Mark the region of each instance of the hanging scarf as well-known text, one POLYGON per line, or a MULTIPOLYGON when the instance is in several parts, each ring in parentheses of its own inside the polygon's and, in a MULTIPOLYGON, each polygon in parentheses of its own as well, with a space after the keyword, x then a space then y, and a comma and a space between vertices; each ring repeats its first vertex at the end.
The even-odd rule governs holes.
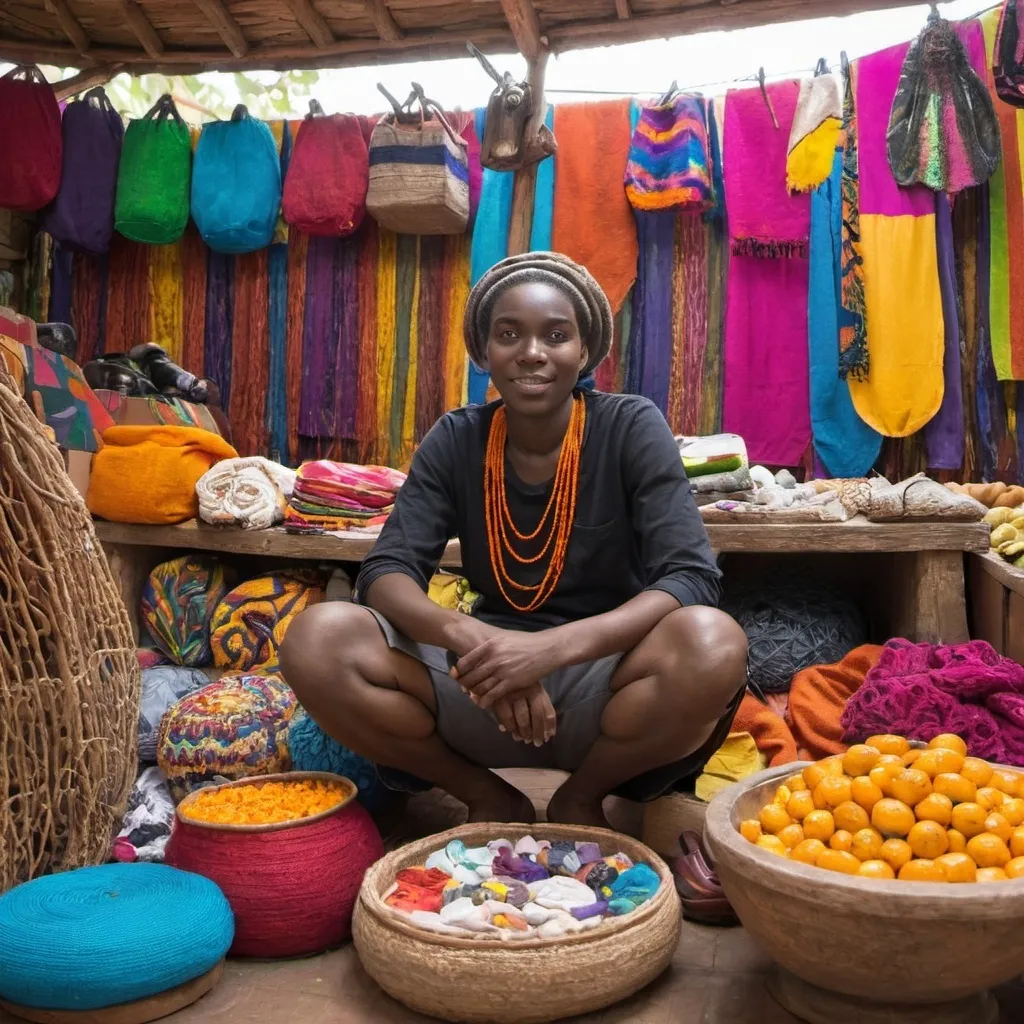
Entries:
POLYGON ((707 253, 706 271, 707 291, 706 303, 708 312, 707 337, 700 379, 700 408, 697 434, 710 435, 722 432, 722 379, 725 296, 727 292, 728 259, 727 254, 728 238, 726 196, 723 173, 722 148, 720 144, 718 105, 713 103, 709 107, 709 133, 716 199, 716 207, 704 215, 705 248, 707 253))
POLYGON ((794 192, 809 192, 823 184, 830 177, 842 121, 842 105, 838 85, 834 77, 819 66, 819 71, 814 78, 802 80, 787 153, 787 187, 794 192))
MULTIPOLYGON (((537 166, 532 224, 530 242, 531 251, 551 251, 556 167, 557 154, 552 154, 541 160, 537 166)), ((544 123, 547 128, 553 131, 554 119, 554 106, 548 105, 544 123)))
POLYGON ((864 292, 863 256, 861 251, 858 140, 854 77, 854 68, 848 65, 845 69, 845 80, 843 114, 843 132, 845 140, 841 186, 842 202, 842 236, 841 303, 839 314, 839 372, 842 379, 867 380, 870 364, 867 340, 866 307, 864 292))

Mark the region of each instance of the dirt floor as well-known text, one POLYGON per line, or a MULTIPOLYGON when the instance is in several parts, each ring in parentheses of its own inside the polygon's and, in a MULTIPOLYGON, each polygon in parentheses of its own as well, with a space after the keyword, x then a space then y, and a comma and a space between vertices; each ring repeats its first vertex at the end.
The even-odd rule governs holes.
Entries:
MULTIPOLYGON (((417 1024, 431 1019, 410 1011, 384 994, 364 972, 352 945, 316 958, 285 962, 229 961, 219 986, 196 1004, 166 1019, 171 1024, 417 1024)), ((801 1024, 797 1019, 777 1005, 764 988, 771 960, 741 928, 710 928, 684 922, 676 955, 668 972, 634 998, 602 1012, 573 1019, 581 1024, 801 1024)), ((405 841, 449 828, 463 820, 464 806, 436 791, 413 798, 381 826, 387 846, 393 847, 405 841)), ((552 772, 515 773, 506 775, 532 797, 540 813, 562 777, 552 772)), ((1002 1011, 1000 1024, 1020 1024, 1024 1019, 1024 978, 997 993, 1002 1011)), ((639 836, 640 808, 614 801, 605 806, 614 827, 639 836)), ((14 1024, 15 1019, 0 1011, 0 1024, 14 1024)))

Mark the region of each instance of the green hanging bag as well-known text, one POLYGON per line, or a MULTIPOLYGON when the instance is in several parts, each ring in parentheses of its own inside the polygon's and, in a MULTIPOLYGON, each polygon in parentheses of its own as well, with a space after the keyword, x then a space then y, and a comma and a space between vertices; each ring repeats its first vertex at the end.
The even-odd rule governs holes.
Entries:
POLYGON ((164 95, 143 118, 131 122, 125 132, 118 174, 114 227, 125 237, 138 242, 153 244, 168 244, 177 241, 184 232, 189 216, 192 152, 190 130, 179 114, 170 95, 164 95))

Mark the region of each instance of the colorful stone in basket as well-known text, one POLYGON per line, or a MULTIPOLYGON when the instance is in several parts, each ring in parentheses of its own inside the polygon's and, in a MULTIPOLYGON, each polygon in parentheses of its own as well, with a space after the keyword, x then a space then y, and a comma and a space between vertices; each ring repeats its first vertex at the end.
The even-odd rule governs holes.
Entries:
POLYGON ((287 742, 289 723, 296 706, 296 698, 290 688, 280 680, 253 675, 224 677, 188 695, 169 708, 162 719, 157 744, 157 760, 168 781, 172 796, 179 801, 193 789, 219 776, 230 780, 279 773, 291 769, 291 762, 287 742))
POLYGON ((357 789, 349 779, 327 773, 293 772, 260 779, 240 780, 190 794, 180 805, 165 857, 168 864, 201 874, 217 883, 227 898, 235 915, 235 938, 230 950, 231 956, 275 959, 311 955, 338 946, 350 936, 353 908, 364 873, 384 853, 380 834, 369 815, 356 799, 357 789))

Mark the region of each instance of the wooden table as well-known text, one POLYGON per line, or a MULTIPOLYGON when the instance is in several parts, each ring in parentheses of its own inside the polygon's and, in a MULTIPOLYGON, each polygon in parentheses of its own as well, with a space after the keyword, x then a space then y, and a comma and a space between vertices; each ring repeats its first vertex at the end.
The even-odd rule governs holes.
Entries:
POLYGON ((988 641, 1000 653, 1024 665, 1024 569, 1017 568, 992 551, 972 554, 969 559, 967 585, 969 598, 970 624, 972 637, 988 641))
MULTIPOLYGON (((860 597, 883 611, 888 633, 921 642, 961 642, 968 639, 963 554, 988 552, 988 525, 951 523, 875 524, 858 517, 846 523, 796 524, 712 524, 707 527, 713 550, 726 556, 727 573, 751 564, 783 560, 800 562, 829 581, 855 581, 860 597)), ((360 562, 370 551, 376 539, 368 535, 306 536, 288 534, 281 529, 257 531, 213 527, 194 522, 173 526, 148 526, 96 522, 96 529, 130 610, 136 609, 144 582, 152 566, 178 552, 201 550, 239 557, 310 560, 324 562, 360 562)), ((461 563, 458 541, 450 542, 441 564, 452 569, 461 563)))

